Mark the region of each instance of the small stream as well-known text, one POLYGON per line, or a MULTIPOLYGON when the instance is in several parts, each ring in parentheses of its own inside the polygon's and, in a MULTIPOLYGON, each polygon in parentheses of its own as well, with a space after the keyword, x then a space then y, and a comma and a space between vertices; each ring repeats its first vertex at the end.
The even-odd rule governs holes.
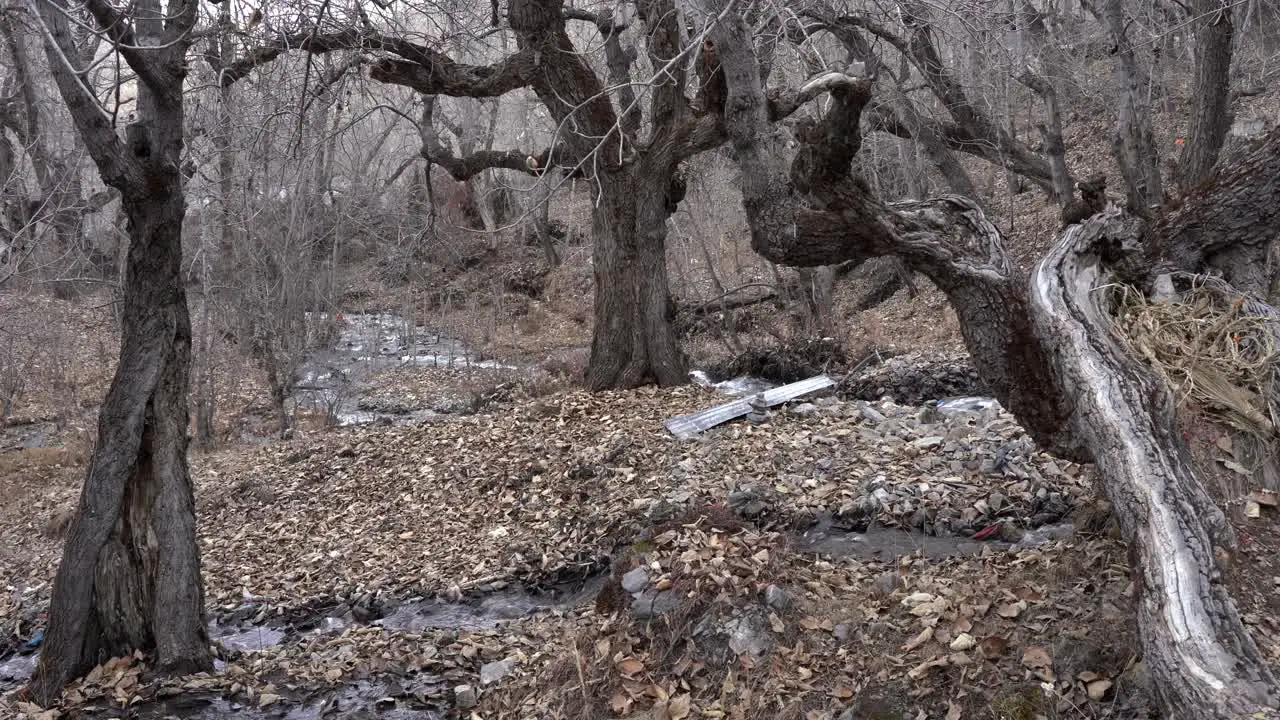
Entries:
MULTIPOLYGON (((518 367, 480 358, 461 341, 426 327, 412 324, 400 316, 388 313, 368 314, 339 314, 335 316, 339 330, 330 347, 310 353, 299 367, 291 400, 294 407, 323 412, 335 417, 339 425, 361 424, 381 421, 414 422, 440 414, 428 407, 401 413, 380 412, 362 409, 361 394, 365 382, 375 373, 404 366, 517 370, 518 367)), ((328 321, 330 315, 308 316, 309 321, 328 321)))

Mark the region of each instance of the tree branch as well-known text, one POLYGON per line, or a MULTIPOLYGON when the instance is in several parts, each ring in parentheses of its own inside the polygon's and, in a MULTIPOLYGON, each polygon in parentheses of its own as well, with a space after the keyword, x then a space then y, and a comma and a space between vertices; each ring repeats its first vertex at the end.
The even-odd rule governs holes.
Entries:
POLYGON ((517 150, 480 150, 461 157, 456 156, 444 145, 434 127, 434 97, 426 95, 419 127, 422 141, 421 156, 430 162, 442 166, 455 180, 465 181, 486 170, 499 168, 517 171, 535 176, 541 176, 548 168, 560 165, 562 161, 557 157, 553 158, 552 148, 535 155, 517 150))
POLYGON ((86 146, 98 167, 106 184, 120 188, 126 183, 137 182, 141 177, 141 168, 127 153, 108 116, 102 111, 93 92, 76 72, 73 60, 80 55, 71 33, 66 0, 29 0, 36 6, 34 15, 42 25, 44 44, 49 63, 50 71, 69 110, 74 123, 84 139, 86 146))
POLYGON ((369 76, 376 81, 409 87, 424 94, 438 94, 462 97, 487 97, 498 96, 529 84, 537 63, 533 52, 520 51, 491 65, 471 65, 458 63, 446 55, 421 45, 398 38, 353 29, 335 33, 318 35, 310 33, 281 34, 272 42, 253 49, 219 70, 221 87, 227 87, 244 78, 255 69, 271 62, 292 50, 317 54, 341 51, 380 51, 389 53, 399 58, 383 58, 374 63, 369 76))
MULTIPOLYGON (((85 6, 100 27, 102 32, 129 66, 137 75, 139 79, 153 89, 171 86, 171 79, 167 77, 162 64, 154 62, 154 55, 162 51, 141 46, 130 23, 106 0, 86 0, 85 6)), ((153 39, 158 43, 164 42, 160 36, 153 39)), ((51 0, 38 0, 43 3, 51 0)))

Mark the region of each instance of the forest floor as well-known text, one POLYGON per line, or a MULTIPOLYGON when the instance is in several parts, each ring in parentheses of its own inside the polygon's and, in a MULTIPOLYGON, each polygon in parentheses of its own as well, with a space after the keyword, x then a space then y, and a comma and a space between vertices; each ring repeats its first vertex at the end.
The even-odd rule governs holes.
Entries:
MULTIPOLYGON (((40 350, 25 359, 23 400, 0 434, 0 716, 186 718, 711 718, 991 720, 1152 717, 1136 636, 1128 559, 1091 470, 1041 454, 1010 415, 980 404, 941 411, 926 401, 982 393, 965 370, 955 315, 928 283, 854 318, 848 282, 838 292, 830 351, 807 370, 831 372, 838 387, 774 409, 760 425, 738 420, 682 441, 663 428, 663 420, 728 401, 723 389, 696 386, 589 394, 574 388, 590 341, 590 272, 580 265, 535 275, 536 292, 518 292, 535 249, 520 256, 494 258, 450 292, 474 298, 501 286, 480 309, 442 299, 432 283, 343 299, 344 312, 389 312, 464 340, 477 355, 518 369, 414 365, 378 370, 361 379, 361 407, 417 419, 331 429, 301 422, 290 439, 261 442, 271 416, 261 379, 231 360, 217 370, 221 450, 192 453, 210 634, 219 654, 214 673, 174 679, 151 677, 144 657, 107 659, 47 711, 24 704, 18 691, 38 652, 51 582, 93 441, 96 406, 114 367, 109 301, 0 297, 9 332, 40 350), (875 350, 908 353, 868 367, 875 350)), ((1280 539, 1274 506, 1264 505, 1256 518, 1233 513, 1241 544, 1227 578, 1264 655, 1280 667, 1280 539)), ((771 304, 716 319, 687 342, 696 367, 752 372, 770 363, 725 363, 743 350, 801 338, 771 304)), ((998 214, 1019 219, 1027 236, 1048 239, 1055 224, 1042 199, 1026 193, 1005 198, 998 214)), ((1190 436, 1200 467, 1211 474, 1235 463, 1223 431, 1206 426, 1190 436)), ((1014 249, 1024 265, 1038 253, 1031 242, 1014 249)))
MULTIPOLYGON (((151 678, 144 658, 110 659, 67 692, 63 707, 44 712, 23 703, 16 690, 32 665, 65 526, 78 495, 85 453, 72 447, 25 447, 0 454, 0 674, 2 714, 54 717, 894 718, 1149 718, 1136 641, 1128 560, 1094 485, 1092 470, 1041 454, 1010 415, 986 406, 937 409, 912 402, 964 393, 964 372, 917 354, 891 360, 827 391, 775 409, 760 425, 738 420, 682 441, 663 428, 664 419, 725 402, 724 392, 698 386, 593 394, 553 388, 530 394, 519 382, 494 385, 467 368, 399 368, 370 379, 370 394, 391 393, 431 407, 445 393, 488 387, 473 403, 415 424, 361 426, 302 432, 290 440, 192 455, 211 634, 219 653, 215 673, 176 679, 151 678)), ((1268 506, 1257 519, 1238 518, 1242 550, 1231 569, 1236 596, 1265 655, 1280 664, 1276 517, 1268 506)), ((1222 438, 1209 432, 1196 447, 1212 463, 1222 464, 1222 438)))

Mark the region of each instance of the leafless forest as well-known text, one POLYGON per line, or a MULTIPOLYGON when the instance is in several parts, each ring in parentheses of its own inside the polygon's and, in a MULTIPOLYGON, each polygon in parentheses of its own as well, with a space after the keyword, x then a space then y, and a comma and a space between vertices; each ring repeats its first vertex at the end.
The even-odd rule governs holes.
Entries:
POLYGON ((1280 529, 1280 255, 1280 5, 1272 0, 706 1, 348 0, 17 0, 0 10, 0 712, 40 720, 68 717, 780 718, 1231 718, 1280 717, 1280 529), (830 377, 793 398, 783 385, 830 377), (734 402, 714 424, 694 413, 734 402))

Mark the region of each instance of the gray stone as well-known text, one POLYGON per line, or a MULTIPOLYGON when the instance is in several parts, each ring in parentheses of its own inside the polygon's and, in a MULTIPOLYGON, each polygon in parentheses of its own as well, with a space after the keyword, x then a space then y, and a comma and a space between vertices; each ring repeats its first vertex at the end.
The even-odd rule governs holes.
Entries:
POLYGON ((943 445, 946 441, 944 437, 940 436, 927 436, 918 439, 909 444, 914 447, 921 449, 929 449, 936 448, 943 445))
POLYGON ((1007 498, 1003 493, 997 492, 993 492, 987 497, 987 502, 992 512, 998 512, 1007 504, 1007 498))
POLYGON ((886 418, 885 416, 873 408, 867 405, 861 405, 859 408, 859 414, 866 420, 870 422, 877 423, 883 422, 886 418))
POLYGON ((671 591, 667 590, 660 591, 649 588, 633 599, 631 606, 631 612, 637 619, 649 619, 660 616, 668 612, 676 606, 678 599, 671 591))
POLYGON ((474 687, 468 684, 463 684, 455 687, 453 691, 455 704, 459 709, 470 709, 476 706, 478 702, 478 698, 477 693, 474 687))
POLYGON ((770 643, 767 636, 752 619, 745 617, 730 619, 723 628, 729 637, 728 643, 731 650, 737 655, 750 654, 757 657, 761 656, 768 651, 770 643))
POLYGON ((648 572, 642 567, 637 567, 628 572, 622 577, 621 582, 623 589, 627 592, 632 594, 641 592, 648 586, 649 580, 648 572))
POLYGON ((508 659, 504 660, 487 663, 481 666, 479 677, 480 685, 489 685, 499 681, 510 673, 515 664, 514 660, 508 659))
POLYGON ((727 498, 727 503, 729 507, 737 509, 744 506, 756 498, 755 490, 749 487, 745 487, 730 492, 727 498))
POLYGON ((903 581, 898 571, 886 571, 876 578, 872 586, 872 594, 876 597, 881 598, 885 598, 889 596, 903 585, 903 581))
POLYGON ((766 587, 764 595, 766 604, 770 607, 776 610, 783 610, 790 606, 791 602, 791 598, 787 592, 778 586, 772 584, 766 587))

